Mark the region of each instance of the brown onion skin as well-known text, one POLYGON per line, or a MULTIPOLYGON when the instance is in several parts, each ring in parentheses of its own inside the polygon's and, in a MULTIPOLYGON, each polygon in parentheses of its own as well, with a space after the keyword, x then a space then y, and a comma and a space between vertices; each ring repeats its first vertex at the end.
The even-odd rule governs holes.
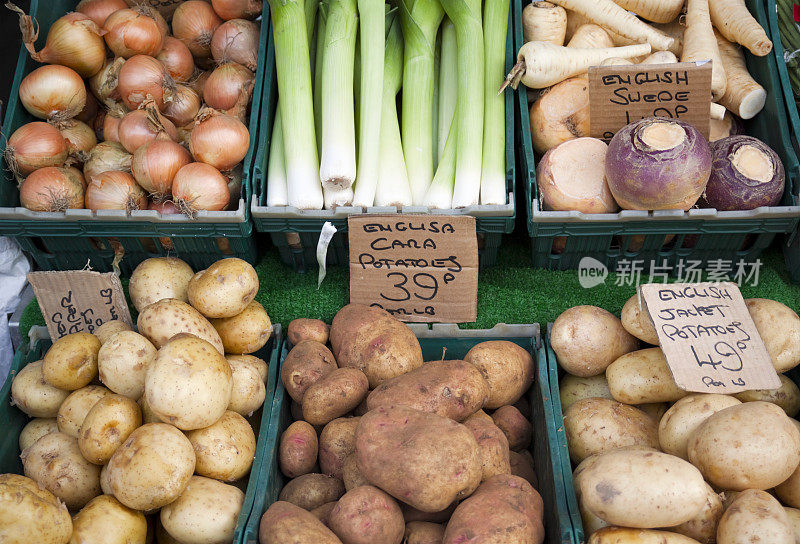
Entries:
POLYGON ((249 19, 255 18, 262 13, 262 2, 259 0, 211 0, 212 5, 216 13, 224 20, 229 20, 238 18, 249 19))
POLYGON ((212 37, 211 47, 212 57, 218 62, 234 62, 242 65, 255 72, 257 66, 259 43, 260 29, 257 23, 243 19, 232 19, 219 26, 212 37))
POLYGON ((156 57, 166 68, 171 77, 177 82, 186 82, 191 78, 195 70, 194 60, 191 52, 183 42, 171 36, 167 36, 164 41, 163 47, 156 57))
POLYGON ((33 211, 46 212, 59 212, 68 209, 80 209, 84 207, 84 190, 82 181, 76 173, 76 169, 52 167, 45 167, 34 172, 27 177, 20 188, 20 201, 23 207, 33 211))
POLYGON ((121 9, 129 7, 124 0, 81 0, 74 10, 87 16, 97 25, 102 28, 107 18, 113 13, 121 9))
POLYGON ((123 171, 130 172, 131 166, 132 155, 128 153, 120 143, 116 142, 105 141, 97 144, 89 154, 89 159, 85 162, 83 170, 87 183, 90 183, 96 179, 99 174, 108 171, 123 171))
POLYGON ((109 113, 107 113, 104 118, 103 127, 103 140, 111 142, 119 142, 119 135, 118 131, 121 118, 116 117, 109 113))
POLYGON ((86 208, 96 211, 101 209, 112 210, 116 209, 129 211, 147 208, 148 203, 146 194, 129 173, 118 171, 110 171, 99 174, 87 187, 85 198, 86 208))
POLYGON ((228 110, 236 105, 242 92, 247 84, 254 80, 254 75, 250 70, 240 64, 229 62, 221 65, 212 71, 205 83, 203 91, 203 99, 209 107, 219 110, 228 110))
POLYGON ((57 128, 45 122, 36 121, 24 125, 17 129, 9 138, 5 153, 7 162, 15 161, 17 172, 23 176, 27 176, 39 168, 61 166, 67 159, 69 152, 67 143, 57 128))
POLYGON ((136 110, 125 115, 120 122, 118 128, 118 133, 119 141, 129 153, 133 153, 140 147, 150 141, 160 139, 174 140, 177 136, 177 130, 174 124, 163 116, 160 120, 164 129, 163 131, 155 128, 151 122, 147 111, 143 110, 136 110))
POLYGON ((88 85, 92 95, 104 103, 108 100, 119 101, 121 97, 118 87, 118 78, 121 67, 126 59, 119 57, 115 59, 108 59, 100 71, 88 80, 88 85))
POLYGON ((69 67, 58 65, 46 65, 37 68, 24 77, 20 84, 19 91, 20 100, 27 111, 32 115, 40 119, 66 119, 74 117, 80 113, 86 105, 87 96, 86 87, 80 75, 69 67))
POLYGON ((210 4, 201 0, 187 0, 176 9, 173 15, 172 24, 173 36, 183 42, 190 50, 196 59, 207 59, 211 57, 210 43, 214 33, 223 21, 215 12, 210 4))
POLYGON ((182 167, 174 177, 172 189, 174 199, 179 208, 186 213, 191 213, 198 210, 219 211, 224 210, 229 202, 229 194, 226 178, 215 168, 207 164, 195 162, 182 167))
POLYGON ((108 17, 103 27, 106 33, 104 38, 109 48, 115 56, 122 57, 126 59, 138 54, 154 56, 161 50, 166 36, 166 28, 160 28, 157 21, 145 14, 132 9, 127 8, 117 11, 108 17))
POLYGON ((87 124, 92 125, 95 119, 100 112, 99 104, 93 94, 87 92, 87 97, 86 104, 83 109, 83 110, 74 118, 87 124))
POLYGON ((170 194, 175 176, 181 168, 192 162, 192 158, 188 151, 180 145, 172 141, 162 140, 154 140, 140 147, 134 154, 132 161, 132 171, 134 178, 141 187, 149 193, 161 195, 170 194))
POLYGON ((163 115, 178 127, 182 127, 187 125, 192 122, 199 112, 202 102, 197 93, 187 86, 178 84, 173 100, 166 105, 163 111, 163 115))
POLYGON ((147 209, 156 211, 160 213, 165 215, 169 215, 180 214, 181 212, 178 208, 172 201, 168 200, 152 200, 149 204, 147 209))
POLYGON ((125 106, 129 109, 134 110, 138 108, 150 94, 159 109, 163 108, 166 100, 170 99, 174 83, 163 65, 159 61, 152 57, 144 55, 135 55, 127 60, 121 67, 118 82, 118 89, 125 106))
POLYGON ((58 128, 67 143, 70 155, 82 163, 86 156, 97 143, 97 139, 93 129, 85 123, 72 119, 59 124, 58 128))
POLYGON ((211 74, 211 71, 201 71, 197 76, 192 78, 187 84, 189 87, 197 93, 201 100, 204 100, 205 85, 207 82, 211 74))
POLYGON ((202 120, 198 120, 190 138, 190 150, 195 159, 210 165, 221 171, 230 170, 243 160, 249 147, 250 139, 247 127, 239 120, 226 114, 216 113, 202 120))

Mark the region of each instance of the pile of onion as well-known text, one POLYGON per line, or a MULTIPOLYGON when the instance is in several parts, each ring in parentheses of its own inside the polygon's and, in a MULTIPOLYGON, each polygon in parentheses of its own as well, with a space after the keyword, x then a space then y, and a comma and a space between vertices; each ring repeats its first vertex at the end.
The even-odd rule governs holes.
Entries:
POLYGON ((143 103, 142 108, 128 113, 121 119, 118 128, 119 141, 129 153, 134 153, 139 147, 153 140, 174 140, 177 136, 177 130, 173 123, 164 117, 155 106, 148 101, 143 103))
POLYGON ((54 65, 47 65, 38 68, 29 73, 20 83, 19 92, 20 100, 27 111, 32 115, 40 119, 63 120, 77 116, 86 106, 87 96, 86 87, 83 80, 79 74, 66 66, 54 65))
POLYGON ((86 208, 93 210, 124 210, 129 213, 134 210, 147 208, 147 196, 144 190, 140 187, 129 173, 118 171, 110 171, 99 174, 87 187, 85 197, 86 208))
POLYGON ((79 172, 75 168, 44 167, 33 172, 26 178, 20 187, 20 202, 26 208, 33 211, 50 212, 62 212, 68 209, 79 209, 84 208, 84 182, 79 172))
POLYGON ((107 18, 113 13, 117 11, 128 7, 127 3, 123 0, 81 0, 78 4, 75 10, 87 16, 97 25, 102 28, 107 18))
POLYGON ((255 72, 258 59, 258 53, 260 29, 258 24, 244 19, 232 19, 219 26, 214 33, 210 46, 212 56, 217 63, 231 62, 240 64, 255 72))
POLYGON ((205 163, 195 162, 182 167, 175 176, 172 187, 173 201, 180 211, 193 218, 199 210, 218 211, 224 210, 228 204, 230 199, 226 178, 215 168, 205 163))
POLYGON ((188 151, 180 145, 172 141, 162 140, 156 140, 143 145, 134 153, 131 166, 133 175, 137 183, 146 191, 157 196, 171 194, 173 181, 178 171, 184 166, 192 162, 192 158, 188 151))
POLYGON ((163 64, 154 58, 146 55, 135 55, 126 61, 120 68, 117 88, 126 107, 132 110, 138 108, 146 99, 151 98, 156 102, 158 108, 162 109, 167 101, 171 100, 175 88, 175 84, 163 64))
POLYGON ((262 4, 261 0, 212 0, 211 4, 214 10, 223 20, 240 19, 252 19, 261 13, 262 9, 262 4))
POLYGON ((240 121, 234 117, 207 108, 200 113, 191 134, 190 143, 190 150, 195 159, 212 166, 221 171, 230 170, 243 160, 248 150, 250 139, 247 127, 240 121))
POLYGON ((55 125, 67 143, 69 155, 79 163, 83 163, 88 157, 89 152, 97 145, 97 139, 94 130, 84 122, 73 119, 60 122, 55 125))
POLYGON ((180 5, 173 14, 172 27, 174 37, 182 41, 189 49, 196 59, 206 59, 211 57, 210 45, 215 31, 223 22, 213 9, 211 5, 202 0, 187 0, 180 5))
POLYGON ((57 128, 45 122, 33 122, 22 126, 13 133, 9 139, 4 153, 7 166, 18 178, 27 176, 40 168, 60 166, 66 161, 69 154, 68 144, 57 128))
POLYGON ((89 183, 95 180, 100 174, 110 171, 116 171, 131 172, 132 155, 127 152, 122 145, 117 142, 106 141, 98 144, 91 150, 87 159, 84 165, 83 172, 87 182, 89 183))
POLYGON ((156 57, 165 67, 170 76, 177 82, 185 82, 190 80, 195 70, 194 60, 191 52, 185 44, 179 40, 171 36, 166 36, 163 47, 156 57))
POLYGON ((142 4, 132 9, 128 8, 119 10, 111 14, 106 20, 103 27, 105 32, 104 38, 109 48, 115 56, 122 57, 127 59, 136 55, 147 55, 154 56, 160 52, 168 32, 168 26, 163 17, 154 9, 142 4))

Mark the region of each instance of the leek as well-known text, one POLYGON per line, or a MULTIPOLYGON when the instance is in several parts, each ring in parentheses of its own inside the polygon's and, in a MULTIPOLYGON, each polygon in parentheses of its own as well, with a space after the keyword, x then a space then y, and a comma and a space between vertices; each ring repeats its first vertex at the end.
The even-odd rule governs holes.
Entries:
POLYGON ((358 0, 358 6, 360 22, 360 61, 359 124, 358 137, 359 147, 356 185, 354 191, 354 205, 367 207, 373 204, 378 181, 382 123, 381 125, 384 75, 384 46, 386 42, 386 17, 384 0, 358 0))
POLYGON ((448 18, 442 23, 441 56, 439 79, 438 134, 438 154, 441 158, 450 132, 450 127, 454 117, 458 92, 457 79, 458 75, 457 66, 457 48, 455 28, 452 22, 448 18))
POLYGON ((311 71, 313 75, 315 69, 316 49, 314 46, 316 38, 314 34, 316 25, 317 14, 320 2, 320 0, 305 0, 304 9, 306 24, 306 28, 309 45, 310 65, 311 71))
POLYGON ((456 169, 453 199, 453 207, 463 207, 479 204, 483 143, 484 101, 484 46, 481 9, 481 0, 441 0, 442 7, 455 25, 458 49, 458 92, 457 107, 458 115, 455 119, 457 132, 456 169))
POLYGON ((403 39, 399 21, 394 16, 389 24, 389 33, 386 38, 383 80, 380 144, 380 168, 375 200, 377 206, 403 206, 412 204, 411 191, 403 151, 396 102, 396 96, 400 89, 403 77, 403 39))
POLYGON ((435 46, 438 29, 444 14, 439 0, 399 0, 402 28, 404 40, 404 62, 402 108, 402 139, 413 203, 422 204, 425 194, 433 176, 433 93, 435 69, 435 46))
POLYGON ((328 5, 324 50, 322 63, 322 148, 319 175, 323 185, 331 189, 340 190, 350 188, 356 176, 356 152, 354 110, 354 93, 353 86, 356 39, 358 24, 358 17, 355 0, 329 0, 328 5))
POLYGON ((484 34, 485 68, 484 88, 485 96, 482 169, 480 188, 480 203, 488 205, 501 205, 506 203, 505 160, 505 95, 499 95, 494 91, 505 76, 505 51, 510 0, 493 0, 485 3, 484 12, 484 34))
POLYGON ((303 2, 299 0, 269 0, 272 16, 279 95, 284 109, 292 115, 281 115, 284 141, 288 201, 290 205, 303 209, 320 209, 324 202, 318 174, 318 157, 316 147, 308 144, 316 139, 315 133, 309 50, 303 2))
POLYGON ((321 4, 318 9, 317 36, 317 40, 315 45, 316 57, 314 76, 314 86, 313 97, 315 120, 317 150, 321 155, 322 147, 322 64, 324 56, 324 50, 327 15, 327 9, 325 4, 321 4))
POLYGON ((284 206, 288 205, 287 185, 282 123, 280 107, 280 103, 277 104, 276 109, 269 150, 269 157, 267 171, 267 206, 284 206))
POLYGON ((353 186, 344 188, 329 188, 323 186, 324 199, 325 209, 334 209, 340 206, 347 206, 351 205, 353 198, 353 186))
POLYGON ((434 209, 448 209, 452 208, 452 204, 456 167, 456 152, 457 142, 456 123, 450 123, 450 130, 445 143, 435 176, 427 192, 424 203, 427 206, 434 209))

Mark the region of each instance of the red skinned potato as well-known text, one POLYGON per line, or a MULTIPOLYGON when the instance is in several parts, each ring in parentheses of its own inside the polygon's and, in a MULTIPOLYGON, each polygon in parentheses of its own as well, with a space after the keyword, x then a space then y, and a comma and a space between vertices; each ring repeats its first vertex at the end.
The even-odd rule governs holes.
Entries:
POLYGON ((463 359, 478 368, 489 385, 489 397, 483 408, 494 409, 507 404, 513 404, 525 393, 533 382, 535 371, 534 360, 529 352, 515 343, 507 341, 486 341, 473 346, 463 359))
POLYGON ((479 485, 482 473, 481 457, 477 442, 469 429, 451 419, 401 406, 375 409, 362 416, 357 429, 355 453, 359 470, 371 482, 396 498, 422 511, 437 512, 447 508, 453 501, 470 495, 479 485))
POLYGON ((305 340, 294 346, 285 359, 281 368, 281 379, 289 395, 297 402, 301 402, 306 391, 310 386, 326 376, 338 367, 332 353, 325 345, 313 340, 305 340))
POLYGON ((481 373, 473 364, 460 360, 426 362, 421 367, 386 381, 373 390, 367 398, 367 409, 371 410, 381 406, 403 405, 422 411, 433 413, 459 421, 463 420, 482 408, 489 397, 489 387, 481 373))
POLYGON ((311 473, 316 465, 318 449, 318 440, 316 432, 312 426, 304 421, 295 421, 285 430, 281 436, 279 448, 279 463, 282 473, 289 478, 294 478, 304 474, 311 473))
POLYGON ((529 482, 534 488, 538 488, 538 481, 535 470, 535 464, 530 452, 526 450, 520 453, 513 451, 509 451, 509 457, 511 474, 522 478, 529 482))
POLYGON ((338 500, 345 492, 344 486, 341 480, 317 473, 312 473, 299 476, 289 481, 280 492, 279 500, 289 502, 309 511, 329 502, 338 500))
POLYGON ((404 544, 441 544, 445 530, 444 526, 440 524, 427 522, 409 522, 405 527, 404 544))
POLYGON ((423 362, 421 348, 416 337, 407 325, 394 318, 382 309, 359 304, 349 304, 341 309, 333 319, 330 332, 330 340, 333 352, 340 367, 357 368, 365 373, 369 381, 369 387, 374 388, 389 379, 411 371, 422 366, 423 362))
POLYGON ((468 498, 458 505, 447 525, 442 544, 460 544, 466 542, 481 542, 527 544, 540 544, 544 541, 543 512, 543 502, 539 495, 528 482, 521 478, 510 475, 498 475, 486 481, 468 498))
POLYGON ((289 323, 287 331, 287 337, 291 344, 296 346, 301 342, 305 340, 313 340, 326 345, 329 337, 330 327, 323 321, 316 319, 300 318, 294 320, 289 323))
POLYGON ((532 424, 513 406, 502 406, 491 415, 495 425, 504 433, 508 440, 509 448, 515 451, 523 450, 529 447, 532 439, 532 424))
POLYGON ((333 509, 336 505, 338 501, 331 501, 309 511, 327 527, 329 527, 329 523, 330 515, 333 509))
POLYGON ((343 544, 319 519, 309 512, 290 503, 283 501, 277 501, 271 505, 267 511, 262 516, 259 527, 259 543, 264 544, 285 544, 295 542, 299 544, 343 544))
POLYGON ((400 508, 393 498, 376 487, 367 485, 358 487, 346 493, 341 497, 332 510, 329 517, 329 526, 344 544, 400 544, 404 537, 405 524, 400 508))
POLYGON ((355 433, 360 417, 349 417, 347 418, 338 418, 331 421, 323 428, 319 438, 319 463, 321 472, 330 476, 342 479, 345 458, 353 452, 355 447, 355 433))
POLYGON ((509 443, 503 431, 494 424, 481 418, 470 418, 464 424, 473 434, 479 446, 482 459, 482 482, 497 474, 509 474, 511 470, 509 458, 509 443))
POLYGON ((323 425, 352 411, 361 403, 368 393, 368 380, 362 371, 352 368, 338 368, 308 388, 303 397, 302 408, 304 419, 313 425, 323 425))
POLYGON ((342 477, 346 490, 349 491, 357 487, 365 485, 370 485, 369 481, 361 473, 358 468, 355 453, 350 453, 344 460, 342 471, 342 477))
POLYGON ((452 515, 457 505, 456 501, 450 505, 446 509, 436 512, 423 512, 405 503, 401 502, 400 504, 406 523, 410 523, 416 521, 434 523, 446 523, 452 515))

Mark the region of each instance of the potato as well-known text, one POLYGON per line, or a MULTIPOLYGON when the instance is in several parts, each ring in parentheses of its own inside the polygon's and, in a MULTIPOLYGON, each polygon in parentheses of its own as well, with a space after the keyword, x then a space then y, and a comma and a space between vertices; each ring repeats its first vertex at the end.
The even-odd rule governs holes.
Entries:
POLYGON ((230 366, 224 357, 206 341, 188 334, 181 334, 172 339, 160 349, 155 359, 148 367, 145 382, 145 396, 153 413, 165 422, 170 423, 182 430, 192 430, 206 427, 217 421, 225 412, 230 401, 232 388, 232 374, 230 366))
POLYGON ((319 435, 319 465, 322 473, 331 476, 342 479, 344 462, 345 458, 355 450, 355 432, 361 417, 336 418, 326 424, 319 435))
POLYGON ((564 415, 564 426, 571 460, 577 463, 590 456, 625 446, 639 445, 658 448, 658 435, 655 423, 640 410, 613 400, 598 398, 590 398, 579 401, 571 406, 564 415))
POLYGON ((405 523, 400 508, 393 498, 374 486, 360 486, 344 494, 330 513, 329 526, 334 533, 346 544, 400 544, 403 539, 405 528, 405 523))
POLYGON ((739 494, 722 516, 719 523, 716 542, 720 544, 747 544, 755 542, 763 542, 773 544, 795 544, 795 538, 793 528, 785 511, 778 501, 768 493, 762 490, 748 489, 739 494))
POLYGON ((482 462, 479 448, 471 431, 464 426, 448 418, 401 406, 377 408, 362 416, 356 431, 356 444, 355 451, 359 471, 374 485, 412 506, 426 512, 435 512, 443 510, 455 500, 469 496, 480 484, 482 473, 482 462))
POLYGON ((369 385, 366 375, 358 369, 350 368, 338 368, 308 388, 303 396, 302 405, 304 419, 313 425, 323 425, 348 413, 358 406, 367 395, 369 385))
POLYGON ((676 402, 664 415, 659 424, 658 431, 660 448, 665 452, 688 460, 688 445, 689 439, 693 432, 709 417, 722 409, 741 404, 737 399, 731 396, 718 394, 690 394, 676 402))
POLYGON ((514 404, 528 389, 533 382, 535 371, 535 367, 532 357, 528 351, 513 342, 505 341, 486 341, 473 346, 463 359, 478 368, 487 382, 489 389, 489 399, 484 403, 483 408, 493 409, 509 404, 514 404))
POLYGON ((370 483, 358 469, 357 460, 355 453, 350 453, 344 460, 342 471, 342 477, 345 488, 348 491, 360 486, 366 485, 370 485, 370 483))
POLYGON ((719 495, 707 484, 707 496, 705 504, 698 514, 688 521, 671 528, 670 530, 683 535, 694 539, 702 544, 714 544, 716 539, 717 529, 720 519, 724 511, 723 505, 719 495))
POLYGON ((781 303, 773 300, 759 298, 745 299, 747 308, 761 338, 766 346, 776 372, 783 373, 800 364, 800 318, 793 310, 781 303))
POLYGON ((429 522, 411 522, 406 524, 404 535, 404 544, 441 544, 444 537, 445 529, 443 525, 429 522))
POLYGON ((330 327, 324 322, 317 319, 300 318, 291 321, 288 326, 287 331, 287 337, 291 344, 297 346, 302 340, 313 340, 323 344, 327 343, 329 337, 330 327))
POLYGON ((364 372, 369 381, 369 387, 373 389, 388 379, 404 374, 422 366, 423 360, 419 342, 410 328, 381 309, 359 304, 350 304, 343 307, 334 317, 330 331, 330 340, 333 353, 340 367, 356 368, 364 372))
POLYGON ((502 406, 491 415, 495 425, 500 428, 507 438, 510 449, 516 451, 527 449, 530 445, 532 437, 532 427, 531 422, 524 417, 514 406, 502 406))
POLYGON ((255 456, 256 442, 254 431, 245 418, 236 412, 226 411, 221 418, 208 427, 187 432, 186 435, 195 450, 196 462, 195 470, 196 474, 228 482, 232 482, 244 477, 250 470, 255 456))
POLYGON ((89 384, 98 374, 97 357, 101 344, 99 339, 91 333, 80 332, 64 336, 54 342, 43 358, 43 365, 42 370, 45 381, 51 386, 70 391, 79 389, 89 384))
POLYGON ((514 403, 513 406, 518 409, 525 418, 530 420, 532 417, 532 410, 529 402, 524 395, 514 403))
POLYGON ((149 305, 164 299, 175 299, 188 302, 187 292, 188 284, 194 273, 189 265, 181 259, 170 257, 159 257, 144 260, 136 267, 131 275, 128 289, 131 301, 139 313, 149 305))
POLYGON ((281 379, 288 393, 292 399, 298 402, 302 402, 306 389, 338 368, 333 354, 324 344, 311 340, 306 340, 294 346, 284 359, 281 368, 281 379))
POLYGON ((674 402, 689 394, 678 387, 673 378, 661 348, 655 347, 631 352, 620 357, 606 368, 606 377, 610 391, 614 399, 620 402, 637 405, 647 403, 674 402))
POLYGON ((57 423, 59 431, 78 439, 80 429, 86 416, 96 403, 103 398, 114 393, 102 386, 94 385, 90 385, 75 391, 69 395, 62 404, 59 409, 57 417, 57 423))
POLYGON ((259 543, 264 544, 286 544, 294 541, 303 544, 342 544, 335 534, 313 515, 305 510, 285 501, 277 501, 271 505, 261 518, 259 528, 259 543))
POLYGON ((217 331, 205 317, 187 303, 174 299, 164 299, 148 306, 139 315, 137 321, 139 332, 144 336, 158 349, 166 345, 169 340, 179 333, 186 333, 194 335, 212 344, 220 354, 224 353, 224 347, 217 331))
POLYGON ((512 542, 522 544, 540 544, 544 541, 543 512, 543 502, 538 493, 524 479, 510 475, 497 475, 484 482, 473 494, 458 505, 446 527, 442 544, 459 544, 465 542, 512 542))
POLYGON ((280 492, 279 500, 289 502, 309 511, 320 506, 325 503, 338 500, 345 492, 344 484, 340 479, 317 473, 308 473, 300 476, 289 481, 280 492))
POLYGON ((137 510, 147 511, 156 509, 172 502, 184 491, 195 468, 195 454, 191 443, 186 436, 173 426, 162 423, 153 423, 144 425, 135 430, 121 446, 115 451, 106 468, 105 480, 113 495, 124 505, 137 510))
POLYGON ((509 453, 510 471, 511 474, 522 478, 529 482, 534 488, 538 488, 538 481, 535 469, 535 465, 531 455, 527 450, 521 453, 510 451, 509 453))
POLYGON ((239 315, 254 299, 259 289, 259 280, 254 268, 244 260, 236 258, 228 258, 217 261, 205 270, 196 273, 188 283, 188 302, 202 314, 209 318, 225 318, 239 315))
POLYGON ((143 424, 152 423, 164 423, 159 417, 155 415, 147 402, 146 397, 142 396, 137 402, 140 407, 142 414, 142 420, 143 424))
POLYGON ((587 509, 610 524, 645 529, 649 528, 670 527, 684 523, 694 518, 706 503, 708 494, 707 486, 699 470, 687 462, 677 457, 654 451, 623 449, 600 454, 580 472, 578 481, 581 497, 587 509))
POLYGON ((462 360, 430 361, 421 367, 402 375, 385 381, 371 392, 367 398, 367 411, 381 406, 402 405, 422 411, 434 413, 458 421, 462 421, 484 406, 489 398, 489 387, 480 370, 471 364, 462 360))
POLYGON ((463 423, 473 434, 479 446, 482 460, 482 482, 498 474, 511 474, 509 454, 509 442, 503 431, 495 424, 480 418, 471 418, 463 423))
POLYGON ((609 524, 588 510, 583 502, 579 500, 578 506, 585 535, 590 535, 605 527, 609 527, 609 524))
POLYGON ((149 340, 136 332, 128 331, 122 331, 108 338, 98 352, 98 369, 100 381, 112 391, 135 400, 139 399, 143 395, 146 369, 155 357, 157 350, 149 340))
POLYGON ((72 530, 72 521, 66 506, 51 492, 39 486, 34 480, 18 474, 0 474, 0 542, 7 544, 68 544, 72 530))
POLYGON ((399 503, 403 512, 404 518, 407 523, 419 521, 434 523, 446 523, 452 515, 458 503, 457 501, 452 503, 446 509, 436 512, 424 512, 413 507, 404 502, 399 503))
POLYGON ((80 509, 93 498, 101 493, 100 482, 100 467, 90 463, 82 457, 75 438, 60 432, 55 432, 43 436, 21 454, 25 475, 34 480, 40 485, 64 501, 68 508, 75 510, 80 509))
POLYGON ((111 495, 101 495, 91 500, 87 505, 76 514, 73 520, 74 531, 70 542, 77 544, 87 543, 122 544, 144 544, 147 536, 147 522, 145 517, 142 513, 126 507, 111 495))
POLYGON ((688 537, 672 532, 660 530, 647 530, 616 527, 607 527, 599 530, 590 536, 588 544, 671 544, 697 544, 697 541, 688 537))
POLYGON ((236 487, 202 476, 192 476, 183 493, 173 502, 163 507, 159 516, 161 524, 170 535, 179 541, 200 544, 225 544, 232 541, 244 500, 244 493, 236 487))
POLYGON ((608 366, 621 356, 638 348, 638 340, 624 329, 619 318, 604 310, 595 306, 575 306, 560 314, 552 326, 550 341, 552 348, 556 355, 558 364, 571 375, 582 377, 589 377, 603 373, 608 366))
POLYGON ((250 416, 263 405, 266 395, 266 386, 260 375, 258 368, 248 362, 244 362, 236 358, 241 356, 226 356, 232 372, 232 390, 228 409, 244 416, 250 416))
POLYGON ((226 353, 237 354, 249 354, 257 351, 265 345, 270 338, 273 328, 269 316, 260 303, 252 300, 242 312, 231 317, 211 319, 210 321, 221 337, 226 353))
POLYGON ((800 507, 800 466, 798 466, 789 477, 774 488, 775 495, 785 504, 796 508, 800 507))
POLYGON ((112 394, 102 398, 89 410, 80 428, 78 435, 78 445, 83 456, 92 463, 102 465, 107 463, 115 451, 142 422, 141 411, 137 403, 131 399, 121 395, 112 394))
POLYGON ((44 379, 42 370, 43 364, 42 360, 27 364, 12 378, 11 393, 11 402, 30 417, 43 418, 55 418, 62 403, 69 396, 70 392, 49 385, 44 379))
POLYGON ((303 474, 311 473, 316 465, 318 453, 318 440, 317 433, 311 425, 304 421, 295 421, 282 433, 279 446, 279 464, 282 473, 289 478, 294 478, 303 474))
POLYGON ((338 501, 331 501, 320 506, 310 511, 310 513, 318 519, 327 527, 329 527, 329 521, 330 515, 333 509, 336 505, 338 501))
POLYGON ((19 443, 20 451, 23 451, 44 435, 54 432, 58 432, 57 422, 55 418, 35 418, 27 423, 23 428, 19 437, 19 443))
POLYGON ((559 380, 559 388, 562 412, 565 412, 571 405, 580 400, 593 397, 613 399, 609 389, 605 374, 601 374, 589 377, 579 377, 566 374, 559 380))
POLYGON ((655 345, 660 345, 655 327, 648 313, 642 309, 639 295, 636 294, 627 300, 621 312, 621 322, 626 331, 640 340, 648 344, 655 345))
POLYGON ((92 333, 97 336, 101 343, 101 345, 106 343, 111 337, 120 332, 131 330, 130 326, 126 323, 120 320, 112 320, 104 323, 92 333))
POLYGON ((669 407, 670 407, 670 404, 665 402, 660 402, 656 403, 649 403, 636 405, 636 407, 642 411, 658 425, 669 407))
POLYGON ((781 374, 779 376, 781 383, 779 388, 772 390, 751 390, 738 393, 733 396, 743 402, 762 401, 769 402, 777 405, 783 409, 789 417, 795 417, 800 411, 800 390, 796 384, 789 378, 781 374))
POLYGON ((746 489, 769 489, 786 480, 800 463, 800 433, 783 411, 777 406, 770 403, 755 401, 726 408, 708 417, 690 437, 688 445, 689 460, 699 468, 709 483, 723 489, 740 491, 746 489))
POLYGON ((795 544, 800 543, 800 510, 796 509, 797 508, 784 507, 784 510, 786 513, 795 536, 795 544))

